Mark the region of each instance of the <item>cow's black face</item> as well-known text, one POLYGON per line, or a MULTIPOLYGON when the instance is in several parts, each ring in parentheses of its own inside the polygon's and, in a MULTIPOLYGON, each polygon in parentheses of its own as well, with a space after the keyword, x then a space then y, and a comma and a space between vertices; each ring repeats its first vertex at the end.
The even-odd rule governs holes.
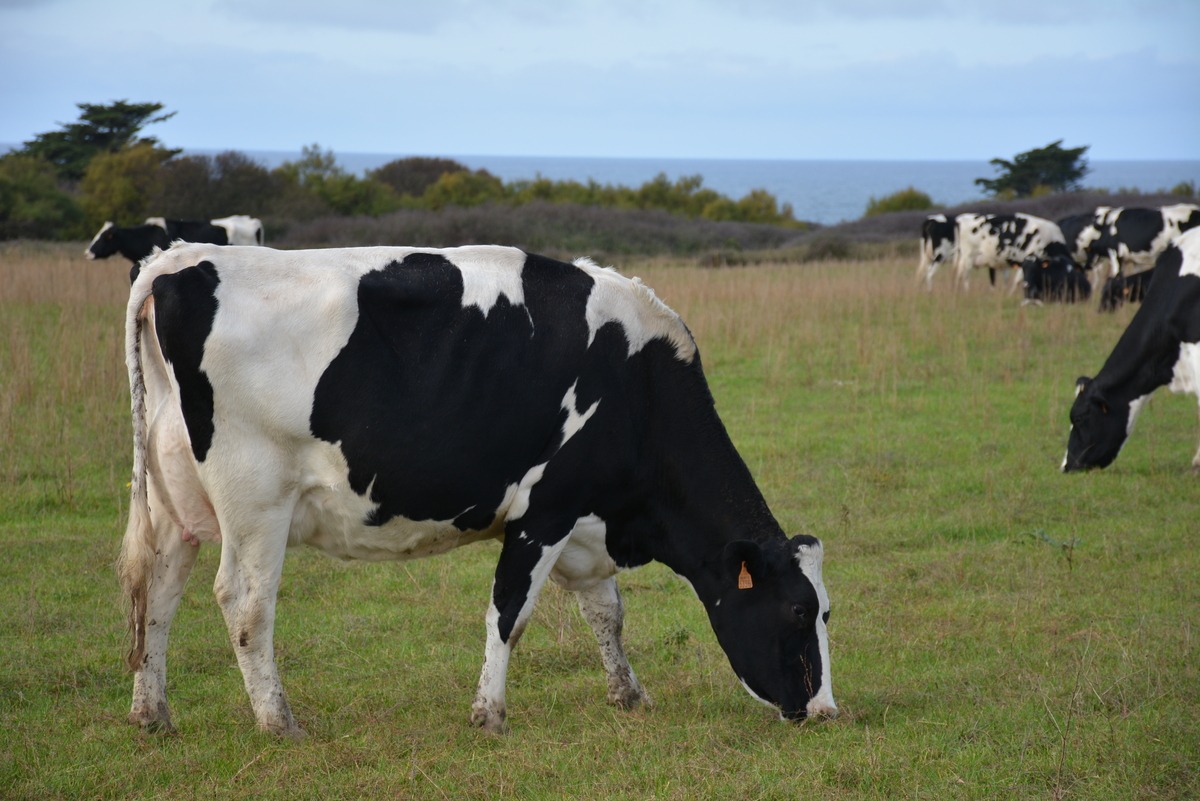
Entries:
POLYGON ((725 548, 721 570, 722 592, 708 610, 713 628, 737 676, 754 696, 778 708, 784 718, 798 720, 811 715, 834 716, 837 711, 830 684, 829 653, 827 627, 829 604, 821 576, 822 550, 820 540, 799 535, 786 543, 761 546, 748 541, 733 542, 725 548))
POLYGON ((119 245, 116 231, 110 222, 96 235, 84 255, 91 259, 101 259, 117 254, 119 245))
POLYGON ((1070 413, 1071 427, 1067 452, 1062 465, 1063 473, 1106 467, 1115 460, 1128 435, 1131 409, 1129 404, 1113 403, 1093 384, 1091 378, 1083 377, 1077 381, 1077 394, 1070 413))

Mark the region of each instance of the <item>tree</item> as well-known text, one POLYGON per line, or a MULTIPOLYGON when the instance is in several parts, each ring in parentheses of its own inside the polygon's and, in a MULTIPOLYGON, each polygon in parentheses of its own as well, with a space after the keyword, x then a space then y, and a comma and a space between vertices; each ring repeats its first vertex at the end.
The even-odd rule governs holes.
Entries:
POLYGON ((91 160, 102 153, 113 153, 138 145, 149 146, 159 153, 159 162, 165 161, 181 151, 164 149, 154 137, 138 137, 139 132, 147 125, 169 119, 176 113, 158 114, 164 107, 162 103, 130 103, 124 99, 106 105, 83 103, 76 104, 81 110, 79 122, 62 125, 61 130, 36 135, 33 140, 25 142, 20 152, 41 158, 55 165, 61 178, 75 182, 82 178, 91 160))
POLYGON ((214 156, 202 155, 176 157, 161 166, 159 182, 149 204, 157 216, 184 219, 208 219, 242 213, 260 217, 270 204, 274 192, 270 173, 265 167, 238 151, 225 151, 214 156))
POLYGON ((1002 173, 995 179, 978 178, 974 182, 993 195, 1011 195, 1015 197, 1029 197, 1040 191, 1069 191, 1079 188, 1079 183, 1088 170, 1083 154, 1088 150, 1088 146, 1068 149, 1061 148, 1061 139, 1043 147, 1017 154, 1011 162, 1004 159, 993 159, 989 162, 1002 173))
POLYGON ((90 161, 80 186, 83 206, 90 224, 97 225, 105 221, 113 221, 120 225, 135 225, 156 212, 147 205, 157 189, 162 151, 149 144, 143 143, 117 152, 101 154, 90 161))

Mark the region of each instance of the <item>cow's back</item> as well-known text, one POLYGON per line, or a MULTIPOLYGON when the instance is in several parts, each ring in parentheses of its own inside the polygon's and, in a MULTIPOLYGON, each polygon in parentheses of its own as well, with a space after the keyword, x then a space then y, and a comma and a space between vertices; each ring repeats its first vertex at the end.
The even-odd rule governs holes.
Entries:
POLYGON ((523 481, 594 415, 610 432, 624 425, 631 394, 643 390, 625 368, 631 356, 654 342, 680 362, 690 361, 695 346, 680 319, 641 285, 592 264, 569 265, 507 248, 484 247, 437 250, 386 248, 280 252, 264 248, 180 245, 148 264, 144 280, 153 281, 159 342, 174 372, 192 449, 208 487, 225 478, 249 453, 261 454, 301 496, 292 536, 346 556, 365 558, 426 555, 477 537, 460 533, 491 531, 518 498, 523 481), (357 528, 359 535, 330 539, 327 533, 357 528))

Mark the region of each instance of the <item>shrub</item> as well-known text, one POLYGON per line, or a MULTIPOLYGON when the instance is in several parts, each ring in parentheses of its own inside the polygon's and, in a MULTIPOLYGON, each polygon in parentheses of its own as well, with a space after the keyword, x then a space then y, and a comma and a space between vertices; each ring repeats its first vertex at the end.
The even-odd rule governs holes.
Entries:
POLYGON ((65 239, 83 235, 83 212, 73 198, 58 186, 58 171, 55 165, 44 159, 20 153, 14 153, 0 158, 0 239, 32 238, 39 239, 65 239))
POLYGON ((929 195, 911 186, 878 199, 872 196, 869 201, 865 214, 868 217, 888 213, 904 211, 922 211, 934 209, 935 205, 929 195))
POLYGON ((390 187, 398 196, 419 197, 444 175, 469 171, 466 166, 452 159, 425 157, 411 157, 391 161, 374 170, 368 171, 366 177, 390 187))
POLYGON ((90 161, 80 185, 82 203, 89 225, 96 227, 108 219, 123 225, 135 224, 154 213, 149 207, 149 199, 157 194, 160 175, 160 165, 171 153, 147 144, 142 144, 119 151, 102 153, 90 161))

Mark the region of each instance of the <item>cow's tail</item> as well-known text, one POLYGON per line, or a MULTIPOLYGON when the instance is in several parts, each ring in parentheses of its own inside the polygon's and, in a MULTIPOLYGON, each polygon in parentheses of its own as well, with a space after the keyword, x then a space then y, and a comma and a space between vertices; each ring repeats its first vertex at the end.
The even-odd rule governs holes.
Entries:
POLYGON ((152 286, 151 259, 133 284, 127 308, 125 354, 130 383, 133 441, 133 463, 129 517, 117 565, 118 576, 123 594, 129 604, 128 617, 130 644, 127 660, 129 667, 136 671, 144 659, 148 593, 156 554, 155 534, 149 508, 147 482, 148 429, 145 380, 142 359, 142 341, 152 286))

